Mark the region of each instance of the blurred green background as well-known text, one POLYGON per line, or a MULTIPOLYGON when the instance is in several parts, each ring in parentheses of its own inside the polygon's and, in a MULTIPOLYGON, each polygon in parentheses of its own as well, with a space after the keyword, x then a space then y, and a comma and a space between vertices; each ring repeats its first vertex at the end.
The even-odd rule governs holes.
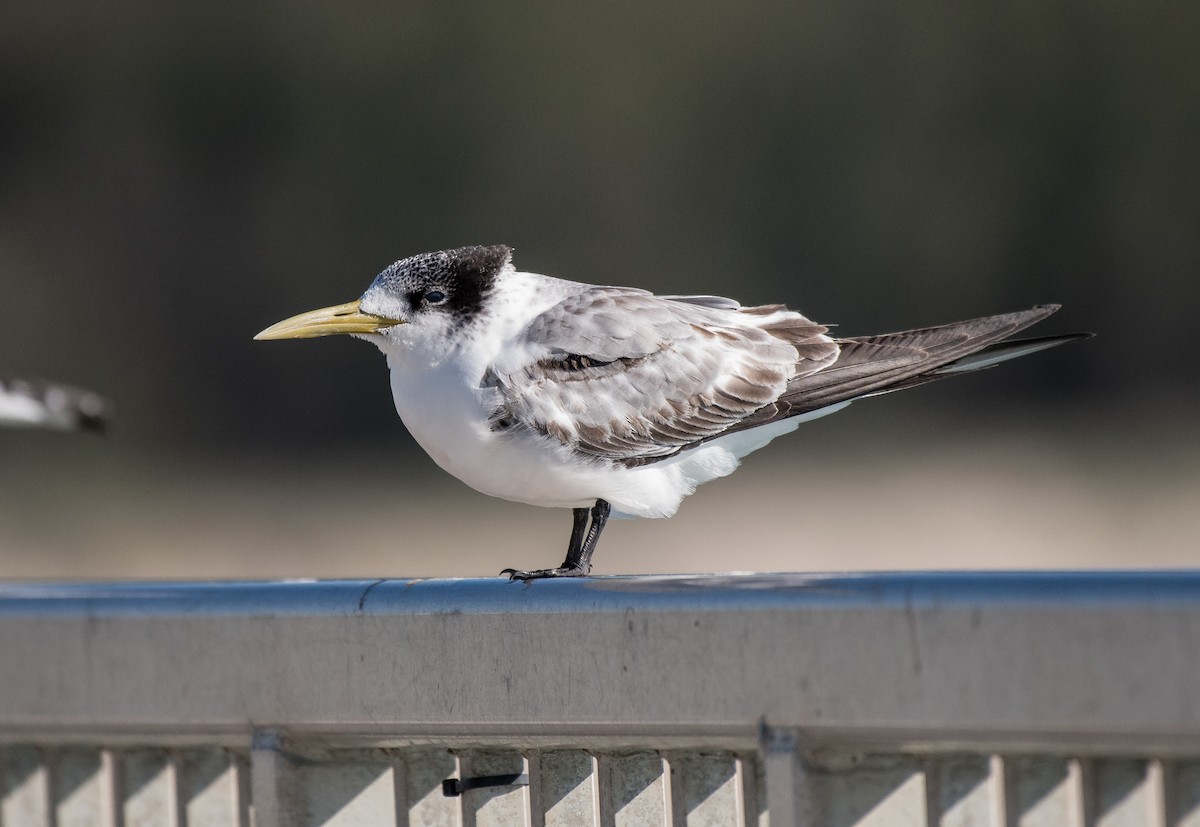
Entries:
POLYGON ((833 3, 285 3, 6 2, 0 31, 0 372, 78 383, 115 399, 120 424, 110 439, 0 432, 0 577, 479 575, 558 562, 569 528, 569 515, 486 499, 448 478, 417 450, 395 416, 381 356, 352 339, 255 344, 252 334, 289 314, 354 298, 396 257, 471 243, 509 243, 520 268, 574 279, 787 303, 846 335, 881 332, 1061 301, 1066 307, 1037 332, 1097 331, 1101 336, 978 376, 866 403, 801 429, 690 499, 674 520, 614 525, 597 555, 597 572, 941 566, 1190 565, 1200 544, 1200 444, 1195 423, 1200 357, 1194 338, 1200 281, 1200 4, 1117 1, 833 3))

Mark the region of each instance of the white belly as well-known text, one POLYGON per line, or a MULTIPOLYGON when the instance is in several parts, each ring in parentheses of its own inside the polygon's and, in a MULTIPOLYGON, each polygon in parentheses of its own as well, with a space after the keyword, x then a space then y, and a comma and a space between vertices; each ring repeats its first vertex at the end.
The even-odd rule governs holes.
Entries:
POLYGON ((411 373, 393 369, 392 374, 392 391, 398 413, 415 440, 441 468, 482 493, 510 500, 545 506, 572 507, 590 506, 602 495, 595 493, 597 472, 606 469, 570 466, 532 439, 516 439, 491 431, 487 421, 488 411, 481 401, 479 392, 436 369, 411 373))
POLYGON ((492 432, 487 423, 488 410, 481 402, 480 393, 436 369, 411 372, 392 369, 392 389, 397 411, 415 440, 441 468, 481 493, 509 500, 547 507, 591 507, 598 498, 612 503, 615 516, 665 517, 675 512, 681 500, 696 487, 675 464, 658 463, 632 470, 584 460, 543 438, 530 435, 521 436, 492 432))
POLYGON ((487 421, 490 412, 479 390, 452 373, 454 365, 410 371, 393 364, 392 387, 397 412, 416 441, 441 468, 478 491, 503 499, 547 507, 590 507, 598 498, 610 502, 615 517, 669 517, 678 509, 680 502, 700 484, 729 474, 738 466, 740 458, 804 421, 832 410, 817 412, 720 438, 667 460, 633 468, 586 460, 543 437, 492 432, 487 421))

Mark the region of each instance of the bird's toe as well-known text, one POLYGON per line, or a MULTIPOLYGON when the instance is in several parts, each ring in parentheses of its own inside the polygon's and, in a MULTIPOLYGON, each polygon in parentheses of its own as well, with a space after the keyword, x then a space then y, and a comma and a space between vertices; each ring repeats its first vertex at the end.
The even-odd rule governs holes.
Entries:
POLYGON ((587 575, 589 570, 581 567, 563 567, 527 571, 508 568, 501 571, 501 576, 507 575, 511 581, 528 581, 538 579, 546 579, 564 577, 575 577, 587 575))

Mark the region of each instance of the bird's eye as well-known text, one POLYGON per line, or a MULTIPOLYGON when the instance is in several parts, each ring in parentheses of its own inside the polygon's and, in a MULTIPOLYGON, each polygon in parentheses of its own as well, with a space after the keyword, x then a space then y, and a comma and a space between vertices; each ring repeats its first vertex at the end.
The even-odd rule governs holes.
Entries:
POLYGON ((444 301, 446 297, 442 291, 434 290, 426 293, 424 296, 425 301, 431 304, 438 304, 444 301))

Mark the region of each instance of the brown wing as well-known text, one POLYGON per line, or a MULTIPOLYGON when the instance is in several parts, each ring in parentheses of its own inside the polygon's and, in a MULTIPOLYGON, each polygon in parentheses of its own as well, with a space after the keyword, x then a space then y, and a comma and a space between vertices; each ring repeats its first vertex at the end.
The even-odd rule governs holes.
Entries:
POLYGON ((543 434, 586 457, 629 465, 655 461, 724 432, 777 400, 795 377, 816 371, 836 358, 837 348, 825 334, 825 328, 781 307, 741 308, 729 300, 710 297, 658 297, 640 291, 617 288, 592 288, 571 297, 532 321, 520 345, 530 356, 521 367, 485 377, 485 384, 498 390, 500 400, 491 419, 494 430, 543 434))

